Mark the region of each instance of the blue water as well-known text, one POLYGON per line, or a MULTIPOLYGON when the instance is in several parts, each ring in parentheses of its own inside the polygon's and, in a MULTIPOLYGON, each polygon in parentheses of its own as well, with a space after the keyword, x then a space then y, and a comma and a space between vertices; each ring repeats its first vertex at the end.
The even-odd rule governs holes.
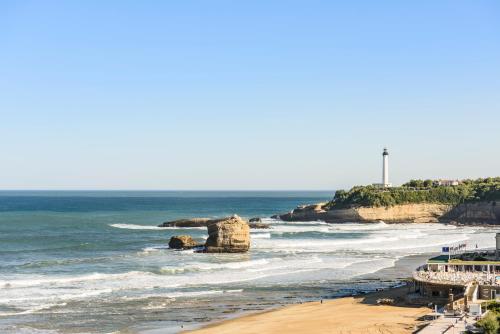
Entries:
POLYGON ((182 327, 218 319, 229 313, 262 309, 272 306, 304 300, 336 296, 356 288, 375 284, 358 277, 392 266, 402 256, 428 252, 451 239, 459 241, 480 235, 476 230, 435 225, 390 226, 383 223, 371 224, 328 224, 321 222, 287 223, 265 218, 272 228, 268 230, 251 230, 251 251, 246 254, 200 254, 189 251, 175 251, 167 248, 168 240, 173 235, 188 234, 202 242, 207 238, 206 228, 158 228, 158 224, 170 220, 189 217, 220 217, 237 214, 245 218, 266 217, 288 211, 300 204, 311 204, 329 200, 334 192, 170 192, 80 191, 62 192, 38 191, 14 192, 2 191, 0 195, 0 333, 108 333, 118 331, 133 333, 161 327, 165 333, 178 331, 182 327))
MULTIPOLYGON (((0 280, 7 282, 18 280, 55 279, 63 279, 67 277, 82 277, 95 274, 126 274, 130 272, 159 273, 159 268, 180 262, 168 253, 162 255, 163 260, 148 256, 148 249, 162 251, 171 235, 183 231, 115 228, 113 224, 123 224, 153 227, 167 220, 189 217, 221 217, 236 213, 244 217, 260 216, 264 217, 281 212, 285 212, 300 204, 327 200, 332 197, 332 192, 247 192, 129 191, 1 191, 0 196, 0 280)), ((39 302, 20 299, 18 303, 7 300, 2 304, 2 296, 6 296, 7 290, 0 296, 0 319, 13 319, 13 323, 23 324, 25 320, 35 326, 59 330, 68 330, 65 323, 52 325, 37 315, 46 310, 36 311, 38 307, 61 304, 54 301, 55 294, 62 293, 70 297, 74 286, 56 287, 49 282, 45 285, 27 286, 27 290, 38 296, 39 302)), ((82 323, 83 329, 93 331, 100 327, 98 319, 95 323, 82 323)), ((191 235, 203 237, 207 232, 193 229, 191 235)), ((117 324, 108 330, 115 330, 128 324, 117 324)), ((89 291, 97 290, 90 286, 89 291)), ((67 298, 72 302, 77 299, 67 298)))
MULTIPOLYGON (((114 191, 51 191, 7 192, 0 192, 0 238, 2 262, 0 272, 24 272, 35 271, 37 261, 60 261, 64 259, 94 257, 98 254, 102 255, 143 249, 144 245, 165 242, 166 236, 155 231, 118 230, 109 225, 122 223, 155 226, 165 221, 189 217, 222 217, 231 215, 236 213, 243 217, 266 217, 277 213, 286 212, 301 203, 313 203, 331 198, 332 192, 177 192, 146 191, 138 192, 114 191)), ((43 272, 75 269, 72 267, 64 268, 47 266, 43 272)))

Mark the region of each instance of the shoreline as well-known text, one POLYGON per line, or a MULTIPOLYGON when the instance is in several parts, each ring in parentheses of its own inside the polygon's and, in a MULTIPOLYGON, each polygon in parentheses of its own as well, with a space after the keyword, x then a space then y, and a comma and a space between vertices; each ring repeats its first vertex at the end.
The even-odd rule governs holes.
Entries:
MULTIPOLYGON (((401 286, 407 280, 411 277, 413 270, 434 253, 427 253, 423 254, 402 256, 392 266, 380 269, 374 272, 352 277, 349 281, 366 287, 350 291, 342 295, 323 298, 323 304, 320 304, 320 299, 312 300, 296 303, 280 303, 257 310, 241 310, 234 313, 226 313, 228 310, 226 305, 220 305, 219 313, 220 317, 207 322, 200 322, 180 325, 170 324, 161 325, 157 324, 152 327, 142 329, 136 328, 131 332, 142 334, 186 333, 201 334, 206 334, 219 333, 220 326, 226 327, 230 323, 232 329, 228 330, 228 333, 256 333, 258 332, 246 332, 242 329, 232 327, 241 323, 245 324, 248 318, 258 318, 257 322, 260 322, 261 317, 267 317, 267 314, 271 314, 280 313, 290 308, 303 307, 307 309, 306 305, 312 305, 312 310, 304 310, 299 312, 316 312, 317 305, 332 307, 335 309, 330 312, 338 312, 335 305, 344 300, 360 300, 366 298, 372 300, 373 296, 380 296, 376 298, 384 298, 397 291, 407 290, 407 285, 401 286), (381 291, 376 291, 379 289, 384 289, 381 291), (206 331, 214 329, 214 331, 206 331)), ((263 330, 257 333, 278 333, 283 332, 283 330, 274 329, 269 331, 263 330)), ((354 304, 350 303, 342 305, 342 309, 349 307, 351 309, 354 304)), ((301 333, 310 333, 309 329, 302 328, 301 333)), ((392 332, 395 333, 410 333, 411 331, 404 332, 392 332)), ((304 324, 308 323, 307 319, 303 319, 304 324)), ((345 327, 343 333, 348 333, 345 327)), ((363 314, 366 310, 360 310, 363 314)), ((285 321, 283 320, 272 320, 275 321, 285 321)), ((320 322, 321 319, 314 320, 320 322)), ((427 308, 425 313, 429 312, 427 308)), ((296 318, 295 314, 292 318, 296 318)), ((320 331, 317 333, 324 333, 320 331)))
MULTIPOLYGON (((209 322, 180 326, 175 330, 171 327, 145 330, 138 332, 144 334, 177 333, 207 334, 214 333, 224 333, 220 327, 228 328, 228 333, 257 333, 255 332, 246 332, 241 328, 237 328, 233 326, 251 326, 247 322, 255 319, 256 322, 266 324, 267 318, 274 319, 277 314, 280 318, 282 313, 295 312, 296 308, 299 313, 304 313, 321 311, 323 307, 333 308, 332 313, 338 313, 337 305, 341 305, 343 313, 350 308, 356 312, 366 312, 367 310, 355 311, 356 305, 373 307, 373 305, 365 304, 359 301, 367 299, 373 303, 373 298, 385 298, 393 294, 407 289, 407 285, 400 285, 411 276, 411 272, 424 260, 428 258, 430 253, 404 256, 395 262, 393 266, 384 268, 374 272, 357 276, 352 279, 358 282, 365 281, 366 289, 360 289, 342 296, 323 299, 323 305, 319 300, 300 303, 275 305, 261 310, 247 311, 240 311, 209 322), (385 289, 380 292, 376 289, 385 289)), ((269 333, 280 332, 277 328, 268 330, 262 328, 258 333, 269 333)), ((310 329, 302 328, 296 332, 310 332, 310 329)), ((305 326, 309 321, 305 318, 301 321, 305 326)), ((412 331, 393 332, 397 333, 409 333, 412 331)), ((225 309, 221 308, 220 314, 224 314, 225 309)), ((285 320, 272 320, 271 323, 285 320)), ((426 307, 424 313, 430 312, 426 307)), ((293 315, 293 319, 297 319, 297 315, 293 315)), ((344 325, 344 333, 348 332, 344 325)), ((321 322, 321 318, 314 321, 321 322)), ((409 309, 415 309, 414 305, 409 309)), ((410 312, 410 318, 414 315, 410 312)), ((418 315, 411 319, 417 319, 418 315)), ((393 306, 382 306, 391 308, 393 306)), ((403 309, 401 306, 396 309, 403 309)))
POLYGON ((239 333, 243 334, 258 333, 267 334, 285 332, 290 334, 309 333, 412 333, 421 322, 416 319, 432 311, 429 308, 407 304, 404 300, 408 287, 404 286, 356 296, 344 297, 327 300, 317 301, 290 305, 267 310, 209 324, 197 329, 184 331, 180 333, 203 334, 212 334, 239 333), (395 305, 377 305, 377 298, 392 298, 396 300, 395 305))

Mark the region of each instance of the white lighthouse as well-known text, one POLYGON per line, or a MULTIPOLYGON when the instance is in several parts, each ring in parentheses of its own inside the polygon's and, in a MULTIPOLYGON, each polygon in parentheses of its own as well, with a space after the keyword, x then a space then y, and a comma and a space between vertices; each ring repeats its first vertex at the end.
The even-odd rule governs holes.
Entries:
POLYGON ((389 154, 387 148, 384 148, 383 153, 383 162, 382 181, 382 187, 390 187, 392 186, 390 182, 389 184, 389 165, 388 158, 389 154))

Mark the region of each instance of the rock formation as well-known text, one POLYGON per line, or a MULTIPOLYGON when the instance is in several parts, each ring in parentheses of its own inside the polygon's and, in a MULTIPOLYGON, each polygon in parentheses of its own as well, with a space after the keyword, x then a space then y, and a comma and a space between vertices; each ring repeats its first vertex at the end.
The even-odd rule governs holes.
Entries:
POLYGON ((174 249, 190 249, 199 246, 191 236, 187 235, 181 235, 179 236, 172 236, 169 242, 169 248, 174 249))
POLYGON ((248 224, 251 229, 268 229, 272 228, 268 224, 257 222, 253 223, 248 223, 248 224))
MULTIPOLYGON (((211 224, 227 220, 229 218, 220 218, 216 219, 208 218, 201 218, 181 219, 165 222, 157 226, 160 227, 205 227, 211 224)), ((253 229, 267 229, 271 227, 268 224, 262 223, 260 218, 252 218, 250 220, 249 227, 253 229)))
POLYGON ((364 222, 383 221, 387 223, 419 223, 456 222, 466 224, 500 224, 500 205, 496 205, 496 202, 478 202, 474 203, 466 203, 453 206, 453 205, 427 203, 413 204, 404 204, 387 207, 356 207, 326 210, 324 203, 299 207, 288 213, 276 216, 285 221, 315 221, 319 220, 331 223, 354 222, 364 222))
POLYGON ((454 207, 440 219, 444 221, 450 221, 465 224, 488 224, 495 225, 500 224, 500 203, 494 202, 486 202, 481 202, 464 203, 454 207))
POLYGON ((451 205, 421 203, 423 204, 413 204, 397 205, 390 207, 370 207, 366 208, 362 207, 356 209, 357 214, 365 221, 377 221, 381 220, 388 223, 435 223, 439 222, 439 218, 451 210, 451 205))
POLYGON ((180 219, 172 221, 165 222, 157 226, 162 227, 205 227, 210 224, 218 222, 225 219, 225 218, 220 219, 202 218, 193 218, 189 219, 180 219))
POLYGON ((250 236, 248 224, 235 214, 234 216, 208 225, 208 232, 209 236, 205 244, 206 253, 235 253, 248 252, 250 245, 250 236))

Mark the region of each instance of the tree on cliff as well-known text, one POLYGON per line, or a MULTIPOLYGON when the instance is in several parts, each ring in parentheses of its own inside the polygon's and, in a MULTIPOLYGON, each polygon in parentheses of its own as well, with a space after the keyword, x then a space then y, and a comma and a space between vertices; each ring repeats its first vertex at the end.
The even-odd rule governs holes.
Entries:
POLYGON ((466 202, 481 201, 493 201, 500 200, 500 177, 495 178, 491 178, 472 180, 467 180, 456 186, 434 186, 433 180, 412 180, 400 187, 384 188, 380 188, 372 186, 356 186, 348 191, 341 190, 337 191, 332 201, 327 204, 327 207, 372 206, 391 206, 400 204, 419 203, 432 203, 449 204, 453 205, 466 202))

